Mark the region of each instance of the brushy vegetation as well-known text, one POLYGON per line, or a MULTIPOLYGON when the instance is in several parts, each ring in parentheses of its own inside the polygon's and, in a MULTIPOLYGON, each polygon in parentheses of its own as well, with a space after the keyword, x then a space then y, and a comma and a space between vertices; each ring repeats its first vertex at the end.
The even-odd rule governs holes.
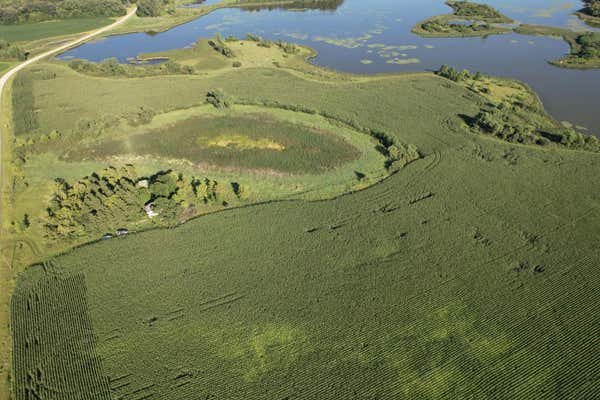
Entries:
POLYGON ((136 66, 124 64, 120 64, 116 58, 110 58, 99 63, 95 63, 84 60, 73 60, 69 62, 69 67, 78 72, 93 76, 116 77, 144 77, 162 75, 188 75, 196 73, 194 67, 178 63, 174 61, 168 60, 166 62, 152 65, 136 66))
POLYGON ((427 32, 427 35, 436 36, 479 36, 493 34, 510 33, 510 30, 502 28, 496 28, 487 23, 483 23, 475 21, 469 24, 454 23, 450 23, 441 18, 430 19, 420 24, 419 31, 427 32))
POLYGON ((206 102, 210 104, 214 107, 218 109, 223 108, 229 108, 231 104, 231 99, 221 89, 212 90, 206 93, 206 102))
POLYGON ((427 37, 453 37, 482 36, 494 34, 502 34, 511 33, 512 29, 491 25, 495 23, 512 23, 513 21, 488 5, 469 2, 470 1, 449 1, 445 3, 453 9, 453 13, 449 15, 442 15, 429 18, 415 25, 412 30, 416 34, 427 37), (471 22, 467 23, 451 22, 458 19, 471 22))
POLYGON ((33 1, 23 0, 0 1, 0 24, 11 24, 32 23, 56 19, 74 18, 81 17, 98 17, 117 16, 124 15, 126 11, 125 2, 120 0, 37 0, 33 1))
POLYGON ((18 46, 10 43, 5 40, 0 39, 0 60, 11 61, 24 61, 27 57, 27 53, 18 46))
POLYGON ((209 45, 216 51, 224 56, 228 58, 232 58, 236 56, 235 55, 233 51, 228 47, 226 43, 223 39, 220 34, 217 33, 214 39, 209 41, 209 45))
POLYGON ((300 52, 300 49, 295 45, 291 43, 281 41, 281 40, 276 41, 272 41, 250 33, 247 33, 246 37, 247 41, 256 42, 257 46, 262 47, 270 48, 272 46, 276 46, 283 50, 287 54, 296 54, 300 52))
POLYGON ((600 140, 595 136, 582 134, 549 119, 542 107, 536 99, 530 99, 535 96, 526 88, 515 83, 509 90, 510 95, 495 99, 493 91, 502 91, 491 78, 485 77, 480 73, 472 74, 467 70, 460 71, 443 64, 437 74, 458 83, 463 84, 477 93, 489 98, 489 102, 484 105, 479 113, 473 118, 465 116, 465 120, 474 131, 491 135, 499 139, 514 143, 538 145, 542 146, 557 145, 573 149, 600 152, 600 140))

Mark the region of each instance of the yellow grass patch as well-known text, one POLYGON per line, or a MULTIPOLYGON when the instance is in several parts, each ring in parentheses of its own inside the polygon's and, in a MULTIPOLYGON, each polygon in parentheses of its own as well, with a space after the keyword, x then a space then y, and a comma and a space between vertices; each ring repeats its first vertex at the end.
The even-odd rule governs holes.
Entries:
POLYGON ((240 150, 263 149, 268 150, 281 151, 285 150, 285 146, 266 138, 256 139, 252 139, 246 136, 233 134, 234 135, 221 135, 215 138, 210 139, 203 137, 199 137, 197 141, 200 146, 207 147, 235 147, 240 150))

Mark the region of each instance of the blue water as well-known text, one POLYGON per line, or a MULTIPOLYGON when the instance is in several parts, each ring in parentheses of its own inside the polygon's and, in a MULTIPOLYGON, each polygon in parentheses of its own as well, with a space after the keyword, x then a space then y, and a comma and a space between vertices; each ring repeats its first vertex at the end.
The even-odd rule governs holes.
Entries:
MULTIPOLYGON (((451 11, 442 0, 339 0, 340 6, 332 10, 291 11, 279 8, 250 11, 239 9, 221 9, 188 23, 159 34, 138 33, 114 36, 81 46, 63 54, 60 58, 79 58, 97 61, 116 56, 123 63, 141 53, 160 51, 190 46, 203 37, 212 37, 218 32, 225 36, 232 35, 242 37, 249 32, 269 38, 301 43, 315 48, 319 54, 313 62, 319 65, 355 73, 383 73, 437 69, 442 64, 523 80, 538 92, 547 109, 558 119, 572 122, 600 133, 600 71, 582 71, 561 69, 549 65, 546 61, 557 58, 569 52, 569 46, 561 40, 512 34, 492 36, 485 38, 447 38, 429 39, 418 37, 410 32, 411 27, 422 19, 451 11)), ((486 1, 519 22, 542 24, 579 29, 587 28, 571 13, 582 6, 579 1, 525 0, 490 0, 486 1)))

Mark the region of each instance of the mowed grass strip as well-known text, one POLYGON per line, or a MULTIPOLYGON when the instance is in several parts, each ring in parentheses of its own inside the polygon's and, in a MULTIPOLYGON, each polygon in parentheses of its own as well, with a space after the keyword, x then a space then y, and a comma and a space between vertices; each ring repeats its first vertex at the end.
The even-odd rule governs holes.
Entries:
POLYGON ((334 133, 276 119, 266 113, 261 113, 240 115, 230 114, 192 117, 157 129, 123 138, 104 141, 85 150, 76 149, 69 158, 76 161, 122 155, 152 156, 170 159, 183 159, 195 164, 204 164, 217 167, 248 169, 265 169, 293 174, 314 173, 338 167, 359 157, 360 152, 334 133))

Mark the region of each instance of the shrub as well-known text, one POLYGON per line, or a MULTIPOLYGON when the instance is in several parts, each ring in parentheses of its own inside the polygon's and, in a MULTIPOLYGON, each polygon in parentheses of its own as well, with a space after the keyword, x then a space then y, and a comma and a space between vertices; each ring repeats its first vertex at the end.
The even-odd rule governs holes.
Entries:
POLYGON ((295 54, 299 52, 300 50, 297 46, 291 43, 285 42, 284 42, 280 40, 277 42, 277 46, 283 50, 285 54, 295 54))
POLYGON ((206 101, 211 104, 216 108, 228 108, 230 105, 230 99, 224 93, 221 89, 209 91, 206 95, 206 101))
POLYGON ((246 39, 249 41, 259 42, 262 39, 258 36, 254 35, 250 33, 247 33, 246 35, 246 39))
POLYGON ((150 123, 153 119, 156 113, 152 108, 142 106, 137 111, 126 113, 125 117, 129 125, 134 126, 144 125, 150 123))
POLYGON ((235 56, 233 52, 225 43, 221 37, 221 35, 217 33, 214 39, 209 41, 208 43, 213 49, 221 54, 226 57, 231 58, 235 57, 235 56))
POLYGON ((19 47, 4 40, 0 40, 0 59, 7 60, 12 60, 23 61, 27 59, 28 53, 19 47))
MULTIPOLYGON (((459 71, 452 67, 450 67, 444 64, 440 68, 436 73, 438 75, 451 80, 455 82, 459 82, 468 79, 472 77, 468 70, 459 71)), ((481 77, 479 75, 479 80, 481 77)))
POLYGON ((98 71, 102 74, 108 76, 116 76, 125 75, 126 71, 123 65, 122 66, 116 58, 110 58, 104 60, 97 65, 98 71))

